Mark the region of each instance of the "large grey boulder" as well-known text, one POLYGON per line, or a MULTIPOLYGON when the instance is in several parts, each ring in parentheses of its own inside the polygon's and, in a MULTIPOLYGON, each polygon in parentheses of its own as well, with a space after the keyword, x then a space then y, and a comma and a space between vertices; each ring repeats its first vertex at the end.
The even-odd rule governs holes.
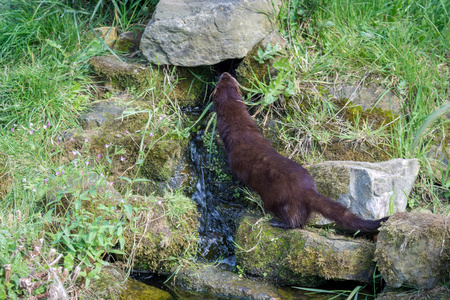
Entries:
POLYGON ((398 287, 404 285, 420 289, 429 289, 446 280, 449 275, 450 259, 450 243, 448 238, 450 235, 450 216, 418 213, 399 213, 394 215, 381 227, 376 248, 375 257, 380 271, 389 286, 398 287))
POLYGON ((417 159, 392 159, 394 160, 376 163, 345 161, 330 161, 307 167, 313 177, 320 193, 328 197, 341 203, 347 207, 354 213, 366 219, 378 219, 393 213, 405 211, 407 204, 407 197, 412 189, 419 170, 419 164, 417 159))
POLYGON ((150 62, 162 65, 191 66, 212 65, 228 59, 243 58, 254 46, 268 35, 274 28, 270 16, 274 14, 274 10, 280 6, 282 0, 224 0, 220 1, 212 0, 160 0, 151 20, 147 26, 142 37, 140 48, 143 54, 150 62))

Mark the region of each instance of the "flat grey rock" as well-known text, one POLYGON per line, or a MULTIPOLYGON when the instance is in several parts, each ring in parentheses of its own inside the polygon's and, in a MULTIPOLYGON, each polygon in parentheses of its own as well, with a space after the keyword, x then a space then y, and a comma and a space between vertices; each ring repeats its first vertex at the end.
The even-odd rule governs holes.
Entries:
POLYGON ((378 219, 389 215, 393 213, 405 211, 407 204, 407 198, 414 185, 419 169, 419 164, 417 159, 393 159, 388 161, 376 163, 345 161, 330 161, 307 167, 313 177, 320 193, 328 197, 341 203, 347 207, 354 213, 366 219, 378 219))

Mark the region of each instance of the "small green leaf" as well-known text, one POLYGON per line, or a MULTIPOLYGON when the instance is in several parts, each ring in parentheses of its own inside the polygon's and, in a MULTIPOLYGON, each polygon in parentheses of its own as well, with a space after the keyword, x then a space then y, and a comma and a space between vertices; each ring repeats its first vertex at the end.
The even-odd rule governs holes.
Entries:
POLYGON ((69 272, 73 270, 74 264, 74 257, 71 252, 68 252, 64 257, 64 268, 68 270, 69 272))
POLYGON ((45 222, 52 223, 52 214, 54 210, 54 208, 51 209, 44 214, 43 219, 45 222))
POLYGON ((125 241, 123 237, 119 237, 118 240, 120 245, 120 249, 124 249, 124 247, 125 241))
POLYGON ((135 182, 150 182, 150 180, 143 178, 138 178, 133 181, 135 182))
POLYGON ((88 243, 91 244, 92 244, 92 243, 94 240, 97 234, 97 232, 95 231, 90 231, 89 234, 88 239, 88 243))
POLYGON ((131 205, 130 204, 126 204, 125 203, 124 208, 126 212, 127 217, 130 218, 131 218, 133 209, 131 205))
POLYGON ((126 177, 117 177, 124 180, 125 180, 130 183, 132 183, 132 180, 126 177))
POLYGON ((67 235, 63 235, 62 237, 65 242, 65 244, 71 251, 76 252, 76 250, 72 245, 72 241, 69 239, 67 235))
POLYGON ((97 193, 95 187, 91 186, 89 190, 89 193, 92 198, 96 198, 97 197, 97 193))
MULTIPOLYGON (((109 250, 110 253, 119 254, 123 254, 121 255, 126 254, 124 252, 117 249, 113 249, 109 250)), ((120 243, 120 240, 119 241, 120 243)))

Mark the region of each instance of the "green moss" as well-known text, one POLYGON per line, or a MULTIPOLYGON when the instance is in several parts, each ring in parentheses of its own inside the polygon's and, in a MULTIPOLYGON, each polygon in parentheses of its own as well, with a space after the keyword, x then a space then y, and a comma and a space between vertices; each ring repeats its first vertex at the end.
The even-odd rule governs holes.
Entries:
POLYGON ((296 274, 289 268, 289 258, 288 253, 292 252, 292 247, 299 248, 303 248, 305 241, 301 239, 292 239, 288 231, 273 227, 260 225, 255 225, 257 218, 246 218, 239 225, 236 235, 236 243, 247 251, 240 250, 236 250, 236 255, 237 263, 242 266, 245 272, 253 275, 264 274, 264 279, 282 284, 300 284, 306 286, 316 286, 324 281, 315 276, 304 276, 301 274, 296 274))
MULTIPOLYGON (((241 85, 246 88, 252 88, 255 83, 256 85, 256 80, 269 84, 268 67, 272 62, 268 60, 261 64, 253 58, 257 55, 258 46, 255 46, 245 57, 236 70, 236 78, 241 85)), ((247 91, 243 88, 242 91, 244 93, 247 91)))
POLYGON ((360 106, 356 105, 351 102, 348 102, 348 99, 341 99, 335 101, 339 108, 343 109, 342 116, 347 120, 351 122, 355 125, 357 120, 364 120, 374 126, 373 129, 377 129, 387 124, 389 124, 385 129, 389 130, 398 126, 397 122, 394 120, 398 117, 390 111, 386 111, 381 109, 382 108, 375 107, 369 110, 365 110, 360 106))
POLYGON ((150 285, 145 284, 129 278, 125 285, 126 289, 120 297, 120 300, 145 300, 149 299, 156 300, 168 300, 173 299, 171 295, 167 292, 163 290, 157 288, 150 285))
POLYGON ((128 87, 135 87, 139 90, 143 90, 150 87, 148 83, 152 81, 151 77, 154 76, 158 77, 161 76, 157 70, 153 70, 151 67, 147 67, 141 64, 135 63, 128 63, 120 61, 115 57, 111 55, 111 56, 92 57, 89 62, 92 69, 100 75, 109 79, 113 87, 121 89, 128 87))
POLYGON ((332 235, 328 238, 318 234, 312 228, 307 230, 285 230, 261 223, 256 217, 246 217, 240 223, 236 236, 236 242, 239 246, 236 252, 237 263, 246 273, 273 281, 283 285, 291 285, 316 286, 322 283, 326 279, 370 281, 374 269, 373 256, 375 245, 365 240, 354 240, 342 236, 336 237, 332 235))
POLYGON ((162 181, 168 180, 172 176, 174 171, 174 167, 181 157, 182 153, 186 149, 187 145, 187 139, 178 140, 166 139, 167 140, 162 140, 155 144, 150 151, 147 156, 142 169, 142 174, 147 178, 151 178, 155 180, 162 181))
POLYGON ((206 67, 188 68, 180 67, 176 67, 175 71, 175 75, 177 79, 176 84, 173 90, 173 94, 179 105, 183 107, 190 106, 194 106, 199 105, 203 103, 205 99, 205 94, 207 90, 207 83, 212 76, 210 69, 206 67))
POLYGON ((307 169, 314 179, 316 185, 319 192, 325 196, 334 199, 338 199, 342 195, 348 194, 349 191, 350 181, 349 169, 345 167, 341 166, 329 165, 322 164, 318 167, 315 165, 307 167, 307 169))
POLYGON ((172 267, 178 263, 178 259, 192 257, 196 255, 198 243, 198 215, 195 204, 191 199, 180 194, 171 195, 169 194, 164 198, 154 198, 148 205, 148 211, 140 213, 134 229, 139 232, 135 235, 131 232, 126 233, 126 247, 125 251, 130 254, 132 250, 135 256, 135 268, 141 270, 146 270, 154 272, 169 273, 172 267))

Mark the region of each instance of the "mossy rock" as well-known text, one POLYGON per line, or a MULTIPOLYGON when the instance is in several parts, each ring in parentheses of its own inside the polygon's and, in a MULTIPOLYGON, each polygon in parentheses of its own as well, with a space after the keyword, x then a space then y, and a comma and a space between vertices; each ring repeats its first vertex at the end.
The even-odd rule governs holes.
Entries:
MULTIPOLYGON (((150 89, 160 92, 163 97, 169 97, 175 103, 183 107, 189 107, 198 105, 203 103, 207 89, 207 83, 212 76, 210 69, 205 67, 190 68, 178 67, 172 67, 164 69, 160 67, 151 65, 145 65, 140 63, 134 62, 121 61, 117 58, 113 56, 101 56, 99 57, 92 57, 89 62, 92 69, 99 75, 105 77, 108 81, 107 85, 114 91, 128 88, 132 88, 138 91, 145 91, 150 89)), ((151 98, 152 101, 159 101, 160 99, 151 98)))
POLYGON ((140 45, 140 40, 142 36, 143 31, 141 30, 136 30, 134 31, 130 31, 121 33, 116 41, 115 45, 115 49, 119 51, 127 53, 131 53, 138 50, 140 45))
POLYGON ((441 215, 437 215, 429 213, 404 213, 394 214, 380 229, 375 256, 381 274, 389 286, 398 287, 402 285, 422 289, 429 289, 434 287, 440 282, 444 282, 449 279, 450 253, 450 244, 447 238, 450 234, 450 230, 448 225, 450 221, 450 216, 441 215))
POLYGON ((177 102, 181 107, 191 107, 201 105, 207 100, 206 94, 207 92, 207 81, 212 78, 212 74, 210 68, 206 67, 184 68, 186 67, 174 67, 175 69, 174 75, 175 75, 177 80, 173 90, 173 95, 177 102))
POLYGON ((208 264, 198 261, 182 266, 177 274, 175 279, 176 287, 192 292, 202 293, 197 295, 198 299, 216 299, 216 297, 228 297, 236 299, 281 299, 275 286, 242 277, 230 271, 224 270, 219 266, 208 264))
POLYGON ((256 217, 246 216, 240 221, 236 236, 236 242, 239 246, 236 252, 237 264, 248 274, 266 279, 281 285, 318 286, 328 279, 339 280, 355 280, 369 283, 372 277, 375 265, 373 261, 374 244, 364 239, 352 239, 341 236, 334 236, 323 231, 319 232, 297 229, 289 230, 273 227, 268 224, 261 223, 256 217))
POLYGON ((182 154, 186 152, 188 140, 186 139, 177 140, 173 139, 166 139, 158 142, 149 152, 145 161, 143 165, 142 174, 147 178, 151 178, 158 181, 164 181, 169 179, 173 174, 175 166, 181 157, 182 154))
POLYGON ((118 268, 113 266, 109 266, 107 267, 103 267, 100 273, 98 273, 99 278, 94 278, 88 287, 84 289, 80 289, 79 300, 92 300, 96 299, 103 300, 111 300, 118 299, 118 295, 124 294, 127 285, 123 283, 126 279, 126 275, 125 272, 118 268))
MULTIPOLYGON (((146 126, 148 119, 148 113, 131 114, 123 118, 122 114, 127 107, 123 103, 124 99, 96 103, 82 119, 86 129, 84 132, 66 132, 62 137, 65 161, 69 162, 76 158, 73 154, 74 149, 80 153, 89 151, 82 156, 89 155, 92 163, 101 163, 111 168, 108 172, 108 180, 113 182, 119 191, 124 191, 130 187, 127 180, 119 178, 144 178, 149 181, 141 181, 133 184, 133 189, 141 194, 151 194, 155 192, 161 195, 167 186, 167 182, 174 173, 176 166, 182 162, 182 158, 186 151, 188 139, 170 134, 165 132, 171 132, 170 124, 159 126, 151 136, 142 131, 146 126), (140 143, 143 137, 145 142, 140 143)), ((136 102, 133 104, 145 108, 145 103, 136 102)))
POLYGON ((133 279, 129 278, 124 286, 126 286, 124 291, 120 297, 120 300, 146 300, 150 299, 155 300, 168 300, 173 299, 170 293, 158 288, 139 282, 133 279))
POLYGON ((145 205, 148 210, 142 210, 138 215, 133 230, 138 232, 127 231, 124 235, 125 239, 125 252, 129 255, 134 255, 134 268, 138 270, 142 270, 167 274, 171 272, 173 267, 179 263, 179 259, 194 257, 197 253, 198 241, 198 228, 199 224, 196 204, 189 198, 179 194, 166 194, 164 198, 152 198, 140 203, 140 205, 145 205))
POLYGON ((99 75, 106 77, 115 88, 119 89, 123 89, 127 87, 135 87, 139 90, 142 90, 146 88, 150 88, 149 84, 152 80, 152 77, 162 76, 158 70, 155 70, 142 64, 122 61, 112 55, 104 56, 92 57, 89 61, 91 68, 99 75))

